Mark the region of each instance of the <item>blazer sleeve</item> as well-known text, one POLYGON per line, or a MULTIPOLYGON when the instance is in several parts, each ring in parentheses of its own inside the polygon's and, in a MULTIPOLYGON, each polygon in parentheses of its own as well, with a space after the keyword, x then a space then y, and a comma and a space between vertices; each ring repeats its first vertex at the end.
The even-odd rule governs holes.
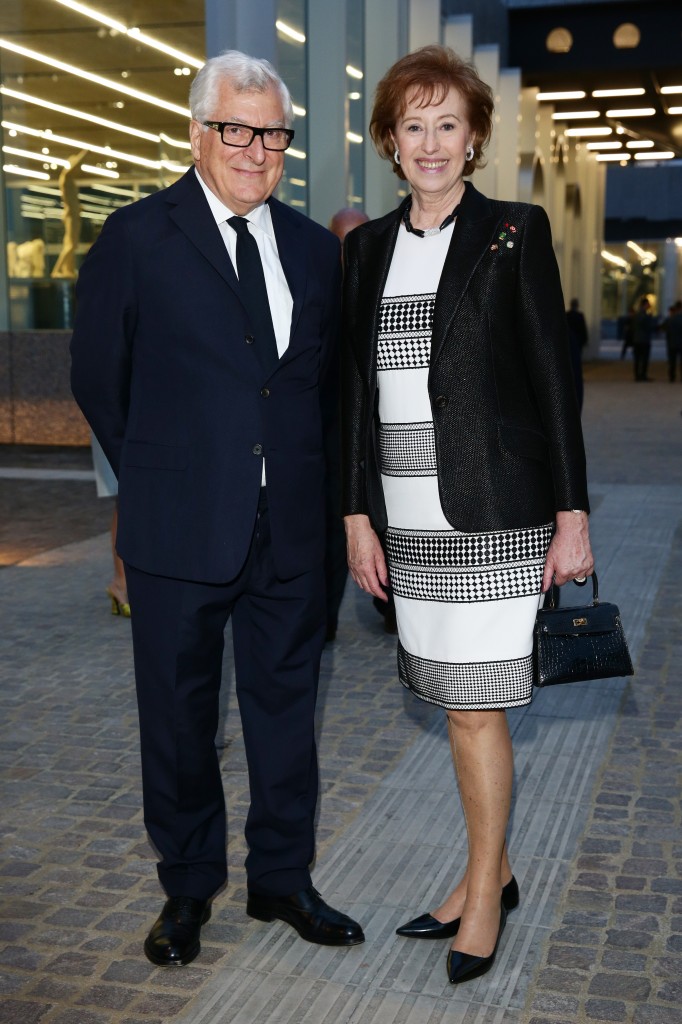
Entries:
POLYGON ((575 508, 589 511, 584 444, 572 372, 565 311, 559 271, 552 244, 550 224, 546 212, 540 206, 531 206, 523 233, 517 293, 517 312, 522 347, 533 390, 548 442, 556 511, 575 508))
POLYGON ((77 307, 71 345, 71 385, 74 396, 102 447, 114 471, 118 477, 121 452, 128 414, 132 357, 132 346, 136 317, 136 303, 134 291, 134 250, 123 210, 108 217, 99 237, 88 254, 80 270, 76 291, 77 307))
POLYGON ((352 340, 356 329, 355 320, 358 307, 358 297, 360 274, 359 257, 353 231, 347 237, 344 244, 344 274, 341 355, 342 430, 342 515, 368 514, 365 472, 365 443, 368 412, 367 405, 367 392, 360 373, 352 340))

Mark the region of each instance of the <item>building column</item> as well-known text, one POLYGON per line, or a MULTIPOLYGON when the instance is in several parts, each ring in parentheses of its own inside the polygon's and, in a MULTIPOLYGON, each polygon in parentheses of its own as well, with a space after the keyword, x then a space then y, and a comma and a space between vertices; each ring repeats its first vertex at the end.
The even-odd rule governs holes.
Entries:
POLYGON ((347 91, 346 64, 346 0, 309 0, 307 23, 308 81, 307 96, 309 215, 318 222, 327 225, 332 215, 347 204, 347 177, 348 149, 345 96, 347 91))
POLYGON ((277 62, 276 29, 277 5, 276 0, 260 0, 256 3, 251 0, 205 0, 205 33, 207 58, 215 56, 225 49, 236 49, 255 57, 266 59, 276 66, 277 62))
POLYGON ((462 15, 451 15, 446 18, 443 30, 443 38, 444 44, 454 50, 457 55, 463 60, 470 61, 473 55, 473 15, 469 14, 462 15))
POLYGON ((425 45, 440 43, 442 37, 441 30, 441 5, 440 0, 409 0, 409 50, 413 51, 425 45))
MULTIPOLYGON (((402 5, 393 0, 365 0, 365 125, 369 124, 376 86, 385 73, 404 51, 405 29, 405 17, 402 5)), ((365 148, 365 210, 371 218, 376 218, 395 208, 398 201, 398 192, 405 184, 393 174, 387 161, 378 158, 369 139, 365 148)))

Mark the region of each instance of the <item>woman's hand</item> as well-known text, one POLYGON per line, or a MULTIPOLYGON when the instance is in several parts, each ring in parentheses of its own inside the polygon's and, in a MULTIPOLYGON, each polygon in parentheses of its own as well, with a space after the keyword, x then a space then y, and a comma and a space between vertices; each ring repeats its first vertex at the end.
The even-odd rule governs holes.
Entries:
POLYGON ((348 565, 352 578, 363 590, 384 601, 388 600, 384 587, 388 587, 388 576, 385 557, 378 537, 366 515, 358 514, 344 517, 346 533, 348 565))
POLYGON ((548 591, 553 581, 559 586, 572 579, 589 576, 593 571, 594 563, 589 538, 588 517, 585 512, 561 511, 556 514, 556 530, 548 550, 543 574, 542 589, 543 594, 548 591))

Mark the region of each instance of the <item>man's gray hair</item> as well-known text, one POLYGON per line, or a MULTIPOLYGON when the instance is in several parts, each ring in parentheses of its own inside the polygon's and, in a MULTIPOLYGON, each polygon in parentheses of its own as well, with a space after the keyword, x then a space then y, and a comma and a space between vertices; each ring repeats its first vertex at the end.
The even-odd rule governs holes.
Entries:
POLYGON ((215 105, 221 82, 227 80, 236 92, 265 92, 273 88, 279 92, 282 102, 286 128, 293 122, 293 110, 290 92, 271 64, 265 59, 255 58, 236 50, 227 50, 208 60, 197 73, 191 86, 189 99, 192 118, 200 122, 207 120, 216 114, 215 105))

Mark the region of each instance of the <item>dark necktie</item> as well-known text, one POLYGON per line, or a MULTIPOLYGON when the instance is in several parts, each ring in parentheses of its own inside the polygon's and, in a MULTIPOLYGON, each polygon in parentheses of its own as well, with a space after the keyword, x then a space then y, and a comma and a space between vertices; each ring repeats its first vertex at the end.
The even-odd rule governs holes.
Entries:
POLYGON ((227 221, 237 234, 236 259, 240 289, 251 323, 254 334, 257 353, 265 369, 270 373, 276 365, 279 358, 261 258, 256 240, 249 232, 248 222, 245 218, 234 216, 227 221))

